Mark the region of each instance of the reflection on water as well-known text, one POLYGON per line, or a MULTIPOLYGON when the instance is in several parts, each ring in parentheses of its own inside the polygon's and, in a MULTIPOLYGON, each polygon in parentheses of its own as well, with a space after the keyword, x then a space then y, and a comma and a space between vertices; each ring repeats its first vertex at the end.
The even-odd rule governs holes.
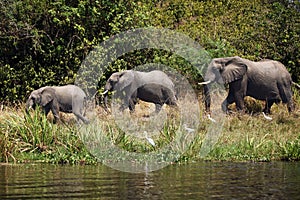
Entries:
POLYGON ((200 162, 196 163, 179 165, 171 165, 160 170, 149 173, 145 173, 135 174, 117 171, 100 164, 97 166, 75 166, 45 165, 41 164, 31 165, 0 165, 0 199, 18 199, 22 198, 39 199, 37 198, 80 199, 162 199, 259 199, 300 199, 300 163, 273 162, 269 163, 257 163, 200 162))

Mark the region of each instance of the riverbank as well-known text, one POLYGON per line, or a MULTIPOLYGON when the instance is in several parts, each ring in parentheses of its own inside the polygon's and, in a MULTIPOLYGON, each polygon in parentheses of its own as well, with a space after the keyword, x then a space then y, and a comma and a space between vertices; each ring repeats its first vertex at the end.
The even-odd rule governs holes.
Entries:
MULTIPOLYGON (((226 117, 221 134, 217 142, 209 153, 204 158, 199 155, 207 129, 212 122, 208 119, 201 118, 201 122, 193 141, 188 144, 183 154, 177 156, 176 162, 189 162, 199 160, 222 161, 272 161, 276 160, 293 161, 300 160, 300 136, 299 109, 292 114, 287 113, 285 105, 275 105, 272 108, 272 120, 265 119, 262 114, 244 115, 233 114, 226 117)), ((96 157, 90 153, 90 149, 80 138, 78 134, 78 127, 75 122, 75 118, 70 115, 62 115, 63 122, 58 124, 51 123, 51 116, 46 117, 42 115, 37 111, 28 116, 25 115, 24 106, 20 105, 15 107, 10 106, 2 108, 0 118, 0 162, 14 162, 18 163, 31 162, 56 163, 83 164, 94 164, 101 160, 101 156, 96 157)), ((145 140, 137 139, 132 136, 125 134, 116 124, 109 114, 99 111, 100 121, 104 124, 102 128, 104 136, 108 138, 110 142, 125 151, 143 153, 154 151, 175 140, 177 132, 176 117, 171 117, 173 120, 166 122, 156 139, 156 145, 155 146, 145 140)), ((121 160, 123 155, 118 155, 121 157, 115 157, 116 160, 121 160)), ((297 109, 299 104, 297 101, 297 109)))

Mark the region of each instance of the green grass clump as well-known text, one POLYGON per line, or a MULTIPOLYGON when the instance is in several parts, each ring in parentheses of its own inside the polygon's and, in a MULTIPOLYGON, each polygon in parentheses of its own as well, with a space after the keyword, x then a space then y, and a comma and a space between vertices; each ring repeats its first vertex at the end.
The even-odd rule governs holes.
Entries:
POLYGON ((287 113, 281 105, 280 108, 275 109, 272 122, 267 120, 261 115, 253 116, 245 115, 237 117, 233 116, 228 118, 227 122, 224 127, 222 135, 214 149, 210 154, 209 159, 216 160, 228 160, 251 161, 260 161, 283 160, 299 160, 299 148, 297 148, 299 143, 299 134, 300 126, 298 122, 299 119, 297 115, 287 113))
POLYGON ((14 108, 9 107, 2 111, 0 118, 1 122, 0 127, 0 161, 5 162, 13 161, 16 162, 33 162, 31 161, 40 162, 63 163, 76 163, 91 162, 93 159, 91 155, 86 151, 83 144, 76 135, 76 126, 72 125, 54 124, 44 115, 37 109, 31 115, 27 115, 24 110, 18 107, 14 108))
MULTIPOLYGON (((126 157, 128 152, 138 154, 132 158, 132 162, 141 162, 153 159, 163 162, 182 162, 202 160, 221 161, 271 161, 276 160, 293 161, 300 160, 300 137, 299 110, 296 110, 293 114, 289 114, 283 105, 275 105, 272 109, 271 121, 265 119, 261 113, 257 112, 242 115, 238 114, 227 115, 224 121, 222 132, 216 143, 205 157, 201 156, 202 147, 209 128, 213 123, 205 117, 201 117, 198 129, 190 135, 185 132, 179 124, 179 117, 173 112, 164 123, 158 134, 151 136, 155 143, 153 147, 143 136, 129 135, 119 126, 110 114, 101 114, 97 116, 98 121, 86 126, 82 125, 78 126, 73 117, 62 115, 62 122, 52 124, 51 116, 47 118, 37 110, 27 115, 22 106, 2 108, 0 118, 0 162, 36 162, 82 164, 90 164, 105 160, 123 161, 126 157), (117 147, 121 152, 109 146, 117 147)), ((143 121, 139 123, 148 123, 143 121)))

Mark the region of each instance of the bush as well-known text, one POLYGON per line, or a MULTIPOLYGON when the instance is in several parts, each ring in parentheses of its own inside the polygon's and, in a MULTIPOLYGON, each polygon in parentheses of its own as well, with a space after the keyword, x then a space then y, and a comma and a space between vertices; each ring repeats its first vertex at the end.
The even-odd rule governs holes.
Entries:
MULTIPOLYGON (((126 30, 139 27, 165 27, 185 34, 197 41, 207 50, 211 57, 219 57, 237 55, 254 60, 268 58, 280 61, 287 66, 295 82, 299 82, 300 66, 300 44, 299 37, 300 33, 299 12, 300 7, 299 2, 284 0, 279 1, 265 0, 244 1, 240 0, 220 0, 204 1, 186 0, 148 1, 144 0, 136 1, 124 1, 120 0, 108 1, 93 1, 85 0, 77 1, 17 0, 0 1, 0 14, 1 18, 0 27, 0 101, 24 101, 29 92, 44 85, 59 85, 73 83, 77 72, 83 60, 93 48, 103 41, 116 34, 126 30)), ((157 50, 134 52, 129 56, 121 58, 109 67, 104 77, 99 77, 99 87, 103 86, 104 80, 113 72, 149 62, 160 62, 180 70, 196 82, 201 78, 197 72, 189 70, 190 66, 171 53, 157 50)))

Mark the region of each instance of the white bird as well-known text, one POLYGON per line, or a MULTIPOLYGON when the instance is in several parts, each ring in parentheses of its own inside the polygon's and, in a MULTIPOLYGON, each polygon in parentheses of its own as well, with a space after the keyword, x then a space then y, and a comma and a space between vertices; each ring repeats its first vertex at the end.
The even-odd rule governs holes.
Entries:
POLYGON ((265 119, 270 120, 272 120, 272 118, 268 116, 263 112, 262 112, 265 119))
POLYGON ((155 146, 155 143, 153 139, 147 136, 147 132, 145 131, 144 130, 145 137, 148 142, 153 146, 155 146))
POLYGON ((217 121, 211 117, 209 113, 207 116, 209 120, 210 120, 215 123, 217 121))
POLYGON ((189 133, 191 133, 195 131, 196 130, 188 127, 187 126, 185 123, 184 125, 183 125, 185 130, 189 133))

